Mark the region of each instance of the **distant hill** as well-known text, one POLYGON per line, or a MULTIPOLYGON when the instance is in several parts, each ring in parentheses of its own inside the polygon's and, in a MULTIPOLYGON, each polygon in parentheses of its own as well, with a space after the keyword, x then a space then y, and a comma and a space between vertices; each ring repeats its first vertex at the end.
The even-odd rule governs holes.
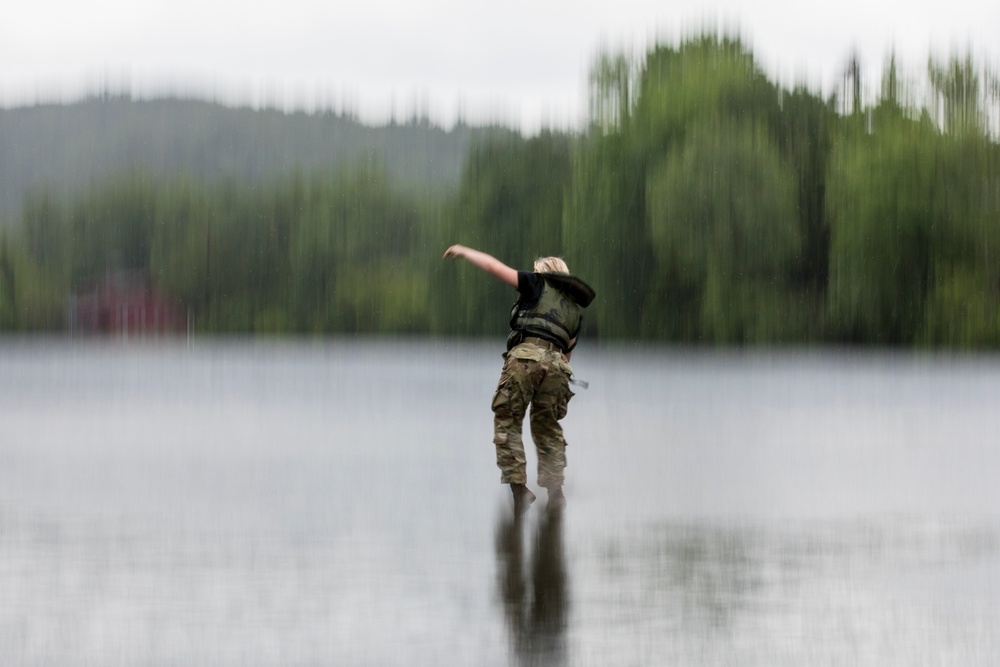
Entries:
POLYGON ((87 184, 102 181, 128 170, 141 169, 167 177, 183 173, 206 179, 229 177, 259 182, 298 168, 307 170, 348 166, 363 158, 379 160, 399 186, 439 193, 456 187, 470 147, 490 133, 515 134, 510 130, 459 125, 448 131, 419 120, 377 127, 367 126, 347 116, 331 113, 310 114, 228 107, 215 103, 186 99, 135 100, 128 97, 104 96, 69 104, 0 109, 0 220, 17 218, 25 194, 42 186, 69 194, 87 184))

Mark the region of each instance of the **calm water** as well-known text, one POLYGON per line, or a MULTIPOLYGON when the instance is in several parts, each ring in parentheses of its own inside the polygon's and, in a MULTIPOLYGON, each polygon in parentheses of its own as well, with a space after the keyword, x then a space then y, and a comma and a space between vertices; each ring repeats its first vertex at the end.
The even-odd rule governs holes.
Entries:
POLYGON ((879 665, 992 665, 1000 661, 1000 359, 830 353, 714 353, 628 347, 579 350, 573 367, 591 388, 577 391, 567 419, 569 508, 560 522, 547 518, 540 501, 520 526, 508 521, 509 496, 493 464, 489 401, 501 365, 498 344, 393 341, 303 343, 235 342, 159 345, 0 342, 0 665, 879 665))

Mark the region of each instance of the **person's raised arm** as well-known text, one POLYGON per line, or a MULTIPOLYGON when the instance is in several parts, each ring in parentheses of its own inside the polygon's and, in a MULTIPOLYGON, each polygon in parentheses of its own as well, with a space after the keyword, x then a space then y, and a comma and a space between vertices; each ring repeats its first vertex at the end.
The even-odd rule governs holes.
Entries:
POLYGON ((517 271, 489 254, 458 244, 449 247, 444 254, 443 258, 463 258, 484 271, 496 277, 516 289, 518 285, 517 271))

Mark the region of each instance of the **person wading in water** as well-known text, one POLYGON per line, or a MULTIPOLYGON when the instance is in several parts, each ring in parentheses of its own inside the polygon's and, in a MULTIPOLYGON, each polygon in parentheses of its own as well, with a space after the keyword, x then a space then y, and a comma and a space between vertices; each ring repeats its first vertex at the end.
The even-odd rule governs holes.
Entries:
POLYGON ((462 258, 517 290, 520 295, 512 309, 505 361, 492 403, 497 464, 501 472, 501 483, 509 484, 513 495, 515 516, 521 516, 535 499, 535 495, 527 486, 526 461, 522 435, 523 421, 530 405, 530 429, 538 457, 537 482, 548 491, 548 508, 552 511, 561 511, 567 503, 563 491, 566 445, 560 421, 565 417, 569 400, 574 395, 569 386, 572 370, 569 364, 582 321, 581 310, 589 305, 595 297, 593 289, 580 279, 571 275, 565 262, 559 257, 545 257, 535 260, 532 272, 515 270, 489 254, 456 243, 446 250, 444 257, 462 258))

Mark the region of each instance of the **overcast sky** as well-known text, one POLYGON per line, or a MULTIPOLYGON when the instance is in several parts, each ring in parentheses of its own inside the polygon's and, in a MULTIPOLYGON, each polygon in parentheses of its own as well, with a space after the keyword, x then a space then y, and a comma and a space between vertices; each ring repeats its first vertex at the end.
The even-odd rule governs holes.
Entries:
POLYGON ((819 3, 784 0, 715 0, 699 3, 670 0, 413 0, 289 0, 266 2, 250 0, 10 0, 0 15, 0 95, 5 106, 77 97, 105 86, 144 95, 172 92, 212 97, 236 104, 272 104, 283 108, 349 105, 366 122, 386 122, 393 108, 402 119, 418 106, 436 122, 449 127, 459 113, 472 122, 497 119, 532 133, 542 126, 578 126, 586 114, 587 71, 600 49, 640 51, 657 39, 671 43, 707 24, 742 36, 769 77, 787 86, 800 81, 816 92, 831 93, 850 52, 855 48, 868 68, 877 71, 891 48, 916 77, 930 56, 970 49, 978 59, 1000 70, 1000 0, 847 0, 819 3))

